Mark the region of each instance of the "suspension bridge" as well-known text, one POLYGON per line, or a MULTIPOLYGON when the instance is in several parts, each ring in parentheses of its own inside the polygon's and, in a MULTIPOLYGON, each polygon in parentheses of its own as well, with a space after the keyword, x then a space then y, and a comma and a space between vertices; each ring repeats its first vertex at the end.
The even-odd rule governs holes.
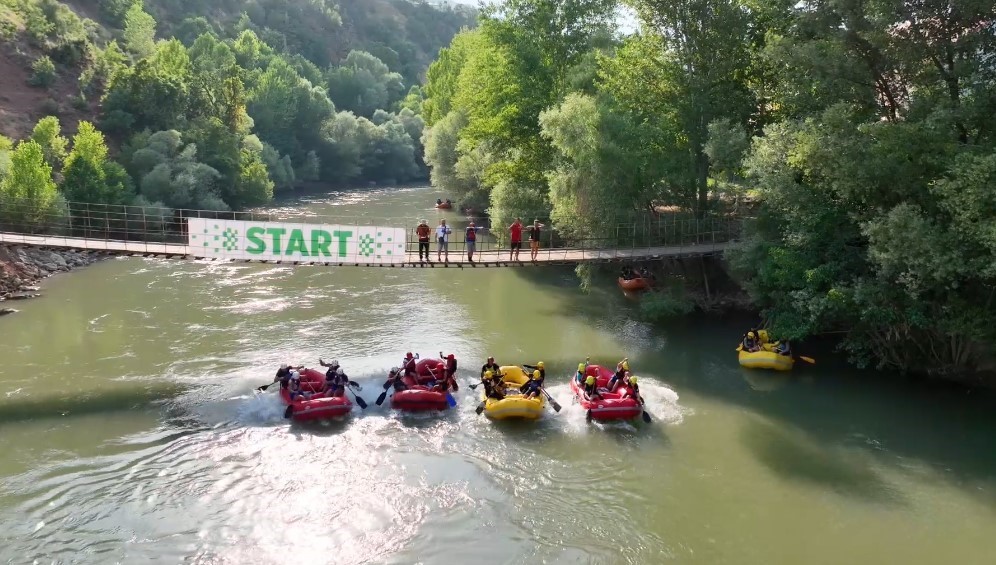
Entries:
POLYGON ((68 203, 65 207, 41 213, 29 206, 7 205, 0 212, 0 244, 57 249, 83 250, 114 255, 225 262, 251 262, 300 265, 394 267, 500 267, 539 264, 565 264, 643 261, 721 254, 735 244, 742 230, 741 220, 729 217, 693 218, 636 213, 614 222, 603 222, 598 234, 568 236, 546 226, 540 230, 539 250, 533 260, 527 231, 517 260, 513 260, 507 227, 494 228, 486 224, 479 227, 473 260, 468 257, 467 226, 452 226, 448 235, 448 253, 441 253, 435 226, 430 226, 428 257, 420 256, 416 225, 394 225, 389 221, 377 222, 385 225, 360 225, 338 218, 316 216, 290 217, 264 212, 224 212, 68 203))

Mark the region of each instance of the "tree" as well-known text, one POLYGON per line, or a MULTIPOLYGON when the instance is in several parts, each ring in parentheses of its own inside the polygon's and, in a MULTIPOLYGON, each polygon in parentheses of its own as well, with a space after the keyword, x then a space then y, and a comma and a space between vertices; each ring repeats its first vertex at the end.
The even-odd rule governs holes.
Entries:
POLYGON ((0 183, 0 199, 4 204, 0 211, 0 222, 10 229, 31 233, 55 229, 61 226, 64 218, 64 204, 52 179, 52 168, 45 162, 43 149, 36 141, 21 141, 10 155, 11 164, 7 174, 0 183))
POLYGON ((47 88, 53 84, 56 78, 56 70, 53 62, 47 55, 43 55, 36 59, 32 65, 32 74, 28 82, 33 86, 47 88))
POLYGON ((65 158, 68 144, 68 140, 64 137, 60 135, 61 127, 58 117, 48 116, 39 120, 33 130, 30 139, 38 143, 43 150, 46 163, 54 170, 61 169, 65 158))
POLYGON ((136 2, 129 7, 124 16, 124 29, 123 36, 125 47, 131 52, 140 58, 148 57, 155 51, 155 42, 156 22, 154 18, 144 11, 141 2, 136 2))
POLYGON ((694 209, 700 217, 708 208, 710 165, 706 149, 709 137, 709 123, 725 118, 735 123, 747 123, 756 104, 747 85, 749 66, 747 38, 751 23, 739 0, 635 0, 634 5, 643 23, 644 35, 628 40, 615 58, 603 59, 602 86, 639 122, 653 118, 659 125, 653 143, 671 165, 663 181, 670 201, 694 209))
POLYGON ((77 133, 73 139, 73 148, 66 159, 63 173, 62 192, 69 201, 93 203, 121 203, 120 195, 111 193, 106 181, 105 170, 108 150, 102 134, 89 122, 81 121, 77 133))

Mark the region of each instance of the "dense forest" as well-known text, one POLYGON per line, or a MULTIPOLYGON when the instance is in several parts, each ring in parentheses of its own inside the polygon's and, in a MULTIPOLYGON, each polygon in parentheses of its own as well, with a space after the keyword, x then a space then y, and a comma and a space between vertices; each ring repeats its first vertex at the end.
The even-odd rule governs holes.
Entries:
POLYGON ((729 211, 734 201, 755 203, 743 245, 727 258, 778 337, 796 339, 824 333, 840 334, 854 362, 943 375, 992 369, 996 329, 996 24, 993 0, 879 0, 798 2, 794 0, 628 0, 640 23, 637 33, 621 35, 615 27, 617 5, 611 0, 509 0, 484 12, 478 29, 461 32, 430 67, 424 93, 425 146, 433 182, 490 212, 500 224, 519 214, 550 217, 560 234, 573 239, 609 228, 615 217, 662 204, 702 216, 729 211))
MULTIPOLYGON (((30 132, 8 132, 20 140, 0 136, 0 193, 8 215, 18 215, 14 203, 31 203, 31 219, 54 215, 65 201, 179 208, 236 209, 267 203, 276 191, 290 191, 312 180, 332 184, 408 182, 428 177, 422 157, 421 81, 428 64, 459 30, 474 26, 476 10, 435 6, 402 0, 137 0, 0 0, 0 56, 6 64, 29 56, 30 75, 26 81, 3 80, 0 103, 16 99, 36 100, 42 115, 30 132), (62 115, 71 116, 71 140, 62 134, 62 115), (66 101, 55 97, 69 89, 66 101)), ((31 108, 14 108, 5 117, 37 111, 31 108)))

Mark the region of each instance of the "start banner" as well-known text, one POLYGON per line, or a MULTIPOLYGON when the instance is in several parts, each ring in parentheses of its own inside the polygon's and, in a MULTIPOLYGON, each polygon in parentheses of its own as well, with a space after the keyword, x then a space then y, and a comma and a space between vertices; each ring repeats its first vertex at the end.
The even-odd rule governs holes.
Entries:
POLYGON ((406 259, 406 230, 402 228, 348 225, 334 225, 201 219, 188 218, 188 245, 192 255, 199 258, 213 258, 230 260, 285 261, 368 264, 402 264, 406 259))

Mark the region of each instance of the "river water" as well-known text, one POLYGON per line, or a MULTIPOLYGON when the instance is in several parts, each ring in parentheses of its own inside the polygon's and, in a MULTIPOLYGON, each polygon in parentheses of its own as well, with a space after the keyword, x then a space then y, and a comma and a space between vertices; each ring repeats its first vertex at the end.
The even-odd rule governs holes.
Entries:
MULTIPOLYGON (((996 545, 996 400, 983 394, 921 385, 846 368, 825 352, 816 355, 819 365, 784 376, 740 370, 733 349, 746 321, 692 321, 661 328, 634 321, 635 305, 610 284, 582 294, 569 268, 473 269, 384 269, 227 265, 147 259, 116 259, 45 281, 42 298, 19 305, 23 312, 0 319, 0 559, 13 563, 413 563, 850 563, 992 563, 996 545), (459 408, 441 415, 403 416, 373 405, 385 372, 408 350, 428 355, 456 351, 467 384, 489 353, 505 364, 545 362, 563 411, 533 424, 492 423, 474 413, 476 399, 465 385, 458 394, 459 408), (276 393, 253 394, 283 360, 315 364, 318 357, 338 357, 371 406, 347 420, 310 426, 288 425, 276 393), (643 381, 653 424, 590 425, 571 400, 565 377, 585 355, 607 364, 627 356, 643 381)), ((329 214, 376 223, 410 223, 421 215, 436 224, 431 188, 334 194, 277 210, 284 214, 329 214)))

